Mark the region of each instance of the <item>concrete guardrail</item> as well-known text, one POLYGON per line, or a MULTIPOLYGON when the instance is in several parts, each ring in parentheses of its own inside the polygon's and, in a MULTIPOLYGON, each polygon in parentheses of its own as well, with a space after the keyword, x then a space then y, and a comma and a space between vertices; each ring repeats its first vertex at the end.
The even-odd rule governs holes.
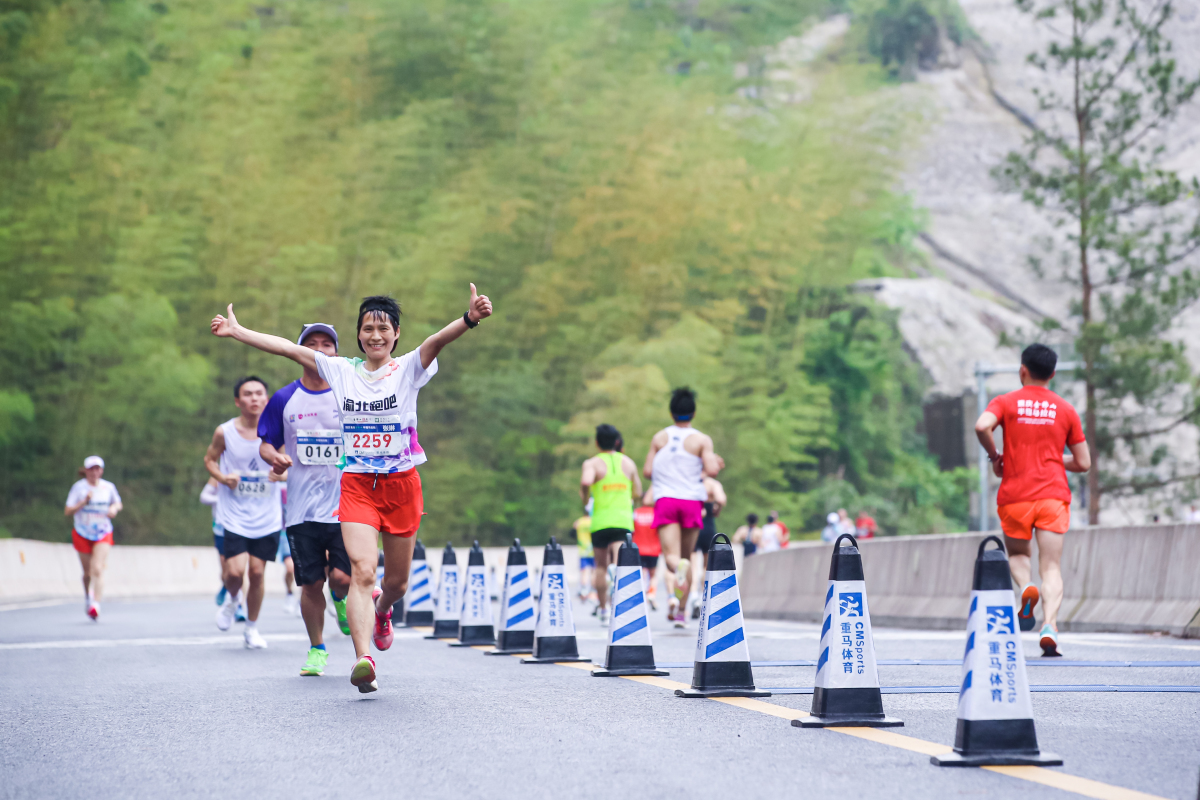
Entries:
MULTIPOLYGON (((219 559, 213 547, 179 546, 117 546, 112 547, 105 576, 104 598, 119 599, 214 595, 220 587, 219 559)), ((71 545, 24 539, 0 539, 0 604, 17 604, 50 600, 83 598, 82 571, 77 554, 71 545)), ((502 585, 508 548, 483 548, 495 591, 502 585)), ((285 591, 283 565, 277 562, 268 562, 265 588, 269 595, 282 595, 285 591)), ((568 578, 574 588, 578 587, 578 547, 563 546, 568 578)), ((543 546, 531 546, 526 549, 528 564, 539 574, 542 562, 543 546)), ((427 550, 428 563, 436 570, 441 564, 443 548, 430 546, 427 550)), ((456 548, 458 564, 466 565, 467 548, 456 548)))
MULTIPOLYGON (((1065 536, 1063 562, 1065 596, 1060 617, 1061 631, 1158 632, 1200 639, 1200 525, 1179 525, 1073 529, 1065 536)), ((951 629, 965 626, 975 557, 984 533, 966 533, 883 538, 861 542, 872 621, 877 625, 951 629)), ((800 542, 780 551, 746 558, 740 587, 746 616, 754 618, 821 621, 832 547, 826 543, 800 542)), ((1032 564, 1037 575, 1036 546, 1032 564)))

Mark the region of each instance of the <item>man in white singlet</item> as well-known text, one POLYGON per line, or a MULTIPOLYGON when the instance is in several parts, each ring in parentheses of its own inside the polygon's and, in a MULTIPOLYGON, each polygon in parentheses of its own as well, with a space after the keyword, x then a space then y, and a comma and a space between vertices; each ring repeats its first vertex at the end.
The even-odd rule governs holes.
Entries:
MULTIPOLYGON (((274 393, 257 425, 262 441, 259 452, 276 474, 289 474, 285 508, 286 538, 290 543, 296 583, 301 587, 301 614, 311 641, 306 663, 299 672, 303 676, 321 676, 329 656, 322 637, 326 604, 323 591, 327 568, 338 621, 344 633, 349 633, 345 602, 350 584, 351 565, 342 538, 338 515, 341 473, 337 466, 343 452, 338 404, 328 383, 313 369, 305 366, 302 377, 274 393)), ((304 325, 296 344, 335 358, 339 343, 334 327, 323 322, 304 325)))
POLYGON ((703 482, 705 476, 716 477, 724 466, 724 460, 714 452, 712 438, 691 427, 696 407, 694 394, 688 387, 674 389, 669 408, 675 424, 661 431, 653 437, 643 470, 644 477, 653 481, 653 490, 655 514, 653 525, 657 528, 666 567, 666 579, 669 593, 668 618, 678 627, 685 627, 685 616, 682 605, 690 590, 690 561, 680 556, 694 551, 703 521, 702 511, 709 494, 703 482))
POLYGON ((280 491, 274 475, 259 453, 261 441, 258 435, 259 419, 268 401, 267 384, 258 377, 250 376, 239 380, 234 389, 235 402, 241 414, 217 427, 205 457, 205 467, 218 484, 217 521, 224 530, 224 580, 228 595, 217 612, 216 620, 219 630, 228 630, 233 623, 244 574, 249 574, 246 601, 245 646, 250 649, 261 649, 267 646, 256 626, 263 599, 265 562, 275 560, 279 545, 279 533, 283 525, 280 491))

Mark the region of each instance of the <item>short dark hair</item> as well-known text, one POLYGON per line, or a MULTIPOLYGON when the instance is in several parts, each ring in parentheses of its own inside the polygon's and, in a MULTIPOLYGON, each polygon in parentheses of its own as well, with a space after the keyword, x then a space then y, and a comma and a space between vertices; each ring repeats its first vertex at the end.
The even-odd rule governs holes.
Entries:
POLYGON ((621 434, 614 426, 607 424, 601 424, 596 427, 595 432, 595 437, 597 445, 604 451, 609 451, 614 450, 617 444, 621 439, 621 434))
POLYGON ((758 523, 758 515, 755 513, 749 513, 746 517, 746 521, 749 526, 752 527, 758 523))
MULTIPOLYGON (((360 351, 365 352, 358 337, 364 319, 368 314, 386 316, 397 331, 399 327, 399 317, 402 313, 399 303, 389 295, 366 296, 360 305, 356 327, 356 342, 360 351)), ((394 353, 396 342, 391 348, 394 353)))
POLYGON ((678 421, 688 421, 694 416, 696 407, 695 393, 687 386, 674 389, 669 405, 670 412, 673 418, 678 421))
POLYGON ((1037 380, 1048 380, 1054 375, 1057 363, 1058 356, 1051 348, 1039 343, 1034 343, 1025 348, 1021 357, 1021 364, 1026 367, 1032 377, 1037 380))
POLYGON ((269 392, 269 388, 266 382, 257 376, 251 375, 242 378, 236 382, 233 391, 233 395, 235 399, 240 398, 240 390, 244 384, 251 382, 259 382, 263 387, 265 392, 269 392))

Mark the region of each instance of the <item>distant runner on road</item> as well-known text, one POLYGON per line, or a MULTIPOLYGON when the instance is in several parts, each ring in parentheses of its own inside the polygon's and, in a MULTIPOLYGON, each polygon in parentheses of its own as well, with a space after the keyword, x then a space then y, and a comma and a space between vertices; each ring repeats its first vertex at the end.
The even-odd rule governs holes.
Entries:
POLYGON ((723 459, 714 452, 711 438, 692 427, 696 406, 694 393, 687 387, 675 389, 668 407, 675 424, 657 433, 653 438, 643 468, 643 476, 652 481, 655 504, 654 525, 658 530, 667 570, 666 579, 669 592, 668 617, 677 627, 685 627, 684 603, 690 588, 690 560, 684 556, 694 552, 699 531, 703 524, 702 512, 708 493, 703 483, 704 476, 716 477, 724 466, 723 459))
POLYGON ((415 539, 423 511, 421 483, 416 467, 428 460, 417 436, 417 393, 438 371, 436 358, 442 349, 492 314, 492 303, 471 284, 468 309, 457 319, 424 340, 418 348, 396 359, 392 355, 399 338, 399 305, 389 296, 371 296, 361 302, 357 324, 357 344, 366 359, 333 358, 280 337, 256 332, 239 325, 230 303, 227 317, 219 315, 212 320, 211 331, 216 336, 234 338, 266 352, 290 358, 307 369, 314 369, 331 387, 339 409, 344 460, 339 511, 343 540, 352 567, 347 609, 357 660, 351 672, 351 683, 365 693, 378 689, 375 662, 369 650, 372 639, 379 650, 390 649, 394 636, 391 623, 392 605, 402 597, 406 589, 415 539), (378 539, 381 531, 386 569, 379 588, 375 589, 378 539))
MULTIPOLYGON (((286 535, 284 541, 289 541, 296 583, 301 587, 300 610, 311 642, 301 676, 321 676, 327 664, 328 653, 322 637, 326 604, 323 591, 327 570, 339 626, 349 633, 345 599, 349 589, 351 568, 338 519, 341 474, 338 466, 343 450, 338 404, 328 383, 312 368, 305 366, 302 377, 274 393, 259 421, 260 455, 279 474, 289 475, 285 515, 286 535)), ((305 324, 296 343, 332 358, 337 356, 338 340, 334 326, 323 323, 305 324)))
POLYGON ((124 508, 115 484, 103 479, 104 461, 99 455, 86 457, 80 473, 82 477, 70 488, 64 511, 66 516, 75 518, 72 536, 73 545, 79 556, 83 572, 82 580, 85 593, 85 612, 93 621, 98 621, 107 558, 113 544, 113 530, 112 519, 124 508))
POLYGON ((1036 529, 1044 616, 1039 642, 1045 656, 1061 656, 1057 643, 1057 616, 1064 593, 1060 566, 1064 534, 1069 530, 1071 493, 1065 472, 1088 472, 1092 462, 1076 409, 1046 386, 1056 373, 1057 353, 1042 344, 1032 344, 1023 351, 1019 373, 1022 389, 993 398, 975 425, 975 431, 1001 481, 997 498, 997 509, 1003 529, 1013 578, 1022 589, 1019 616, 1022 630, 1032 630, 1034 623, 1033 611, 1039 599, 1039 589, 1031 583, 1031 534, 1036 529), (1003 453, 997 452, 993 432, 997 425, 1003 426, 1003 453), (1063 455, 1064 447, 1070 448, 1070 455, 1063 455))
MULTIPOLYGON (((591 536, 591 503, 585 507, 586 513, 575 521, 572 526, 574 531, 578 548, 580 575, 578 591, 578 596, 581 601, 586 601, 592 598, 594 592, 593 588, 595 564, 594 551, 591 536)), ((598 612, 598 605, 594 611, 598 612)))
POLYGON ((598 600, 598 614, 601 624, 608 623, 608 565, 616 563, 617 548, 633 530, 633 501, 642 494, 635 461, 615 450, 620 442, 620 432, 613 425, 601 424, 595 429, 595 440, 599 453, 583 462, 581 470, 580 491, 584 504, 592 502, 591 537, 595 559, 594 584, 598 600))
POLYGON ((691 591, 688 598, 693 601, 691 619, 699 619, 701 610, 701 600, 699 593, 703 586, 703 573, 705 569, 707 554, 718 531, 716 521, 721 511, 727 503, 727 498, 722 485, 717 479, 706 476, 703 481, 707 496, 703 506, 703 525, 697 537, 695 552, 701 555, 692 559, 691 591))
POLYGON ((633 541, 638 547, 647 602, 651 610, 657 610, 656 597, 656 579, 657 565, 662 550, 656 530, 653 526, 654 512, 652 501, 648 499, 645 503, 634 511, 634 522, 633 541))
POLYGON ((224 579, 227 595, 216 616, 217 627, 225 632, 234 622, 239 594, 243 587, 243 574, 248 577, 248 587, 245 593, 246 615, 244 642, 247 649, 262 649, 268 646, 256 627, 264 596, 265 563, 276 559, 282 525, 282 512, 279 486, 259 453, 260 439, 257 433, 259 418, 267 403, 267 384, 257 376, 248 376, 238 381, 234 388, 235 403, 241 413, 217 427, 204 459, 206 468, 218 482, 217 521, 223 529, 224 579))

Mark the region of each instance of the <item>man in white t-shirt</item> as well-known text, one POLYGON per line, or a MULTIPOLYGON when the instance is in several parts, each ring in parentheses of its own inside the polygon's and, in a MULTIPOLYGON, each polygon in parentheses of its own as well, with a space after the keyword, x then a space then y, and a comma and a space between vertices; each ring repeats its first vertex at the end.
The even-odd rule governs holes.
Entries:
POLYGON ((114 484, 103 479, 104 461, 100 456, 94 455, 84 459, 83 476, 71 487, 65 506, 65 515, 75 518, 72 536, 73 548, 78 552, 83 570, 83 584, 85 591, 85 611, 92 620, 98 621, 107 555, 113 544, 113 527, 112 520, 123 507, 120 496, 114 484))
MULTIPOLYGON (((326 605, 323 590, 328 567, 330 588, 342 632, 349 633, 345 604, 352 569, 343 541, 338 516, 342 446, 338 404, 328 383, 313 369, 305 367, 302 377, 274 393, 258 423, 261 455, 277 474, 288 474, 288 488, 285 509, 286 538, 290 544, 296 582, 301 588, 301 613, 311 642, 302 676, 322 676, 329 656, 322 637, 326 605)), ((305 325, 296 343, 333 358, 337 354, 338 340, 335 328, 323 322, 305 325)))
POLYGON ((248 586, 245 593, 246 617, 244 636, 246 649, 262 649, 268 646, 256 627, 264 595, 265 563, 276 559, 283 520, 278 478, 259 454, 258 420, 269 399, 266 382, 255 376, 248 376, 235 383, 234 396, 239 415, 217 427, 204 459, 207 470, 218 483, 217 522, 223 527, 224 581, 227 591, 225 602, 218 609, 215 622, 220 630, 228 630, 234 622, 244 574, 248 576, 248 586))
POLYGON ((392 644, 391 607, 405 593, 416 534, 424 508, 420 478, 415 468, 427 460, 417 434, 417 394, 436 372, 439 351, 492 314, 492 303, 471 284, 469 306, 462 316, 424 340, 418 348, 398 358, 392 356, 399 338, 399 305, 389 296, 367 297, 359 307, 356 339, 365 359, 334 358, 279 337, 251 331, 238 323, 230 303, 227 317, 219 315, 212 320, 211 331, 216 336, 234 338, 266 352, 290 358, 328 382, 339 407, 344 460, 339 511, 343 539, 351 564, 351 580, 346 609, 358 660, 351 672, 351 683, 364 693, 378 689, 375 663, 369 648, 372 640, 379 651, 388 649, 392 644), (384 572, 380 588, 374 591, 379 535, 383 532, 384 572))

